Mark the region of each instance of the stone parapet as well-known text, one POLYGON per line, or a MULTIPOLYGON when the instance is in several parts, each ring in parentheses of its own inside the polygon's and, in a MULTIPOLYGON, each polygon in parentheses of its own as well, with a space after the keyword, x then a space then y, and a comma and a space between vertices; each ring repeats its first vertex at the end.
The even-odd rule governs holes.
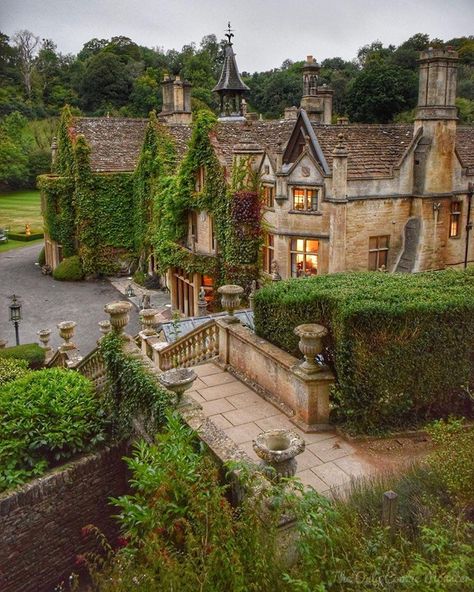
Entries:
POLYGON ((313 374, 307 374, 300 370, 300 360, 258 336, 249 329, 239 324, 228 324, 217 318, 216 322, 219 329, 219 361, 221 365, 252 381, 267 395, 269 400, 276 401, 294 412, 294 416, 290 418, 299 428, 307 432, 329 429, 329 391, 335 380, 332 371, 326 370, 313 374))

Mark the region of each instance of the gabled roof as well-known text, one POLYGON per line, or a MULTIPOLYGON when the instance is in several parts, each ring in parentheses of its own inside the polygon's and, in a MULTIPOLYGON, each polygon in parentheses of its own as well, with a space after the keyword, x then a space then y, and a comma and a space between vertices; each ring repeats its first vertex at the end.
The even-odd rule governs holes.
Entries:
MULTIPOLYGON (((332 153, 338 142, 338 134, 343 133, 348 151, 348 177, 354 179, 367 177, 381 178, 390 176, 413 140, 413 125, 383 125, 367 124, 329 125, 309 124, 308 135, 313 146, 313 134, 330 173, 332 166, 332 153)), ((83 134, 91 147, 91 168, 98 172, 119 172, 133 171, 137 164, 143 141, 148 119, 111 118, 75 118, 71 131, 74 135, 83 134)), ((221 163, 230 169, 232 165, 234 147, 245 138, 258 144, 273 159, 278 146, 285 148, 295 128, 295 120, 260 120, 247 122, 226 122, 217 124, 212 135, 213 144, 221 163)), ((463 167, 474 173, 474 126, 459 126, 457 130, 456 149, 463 167)), ((174 139, 179 159, 184 155, 191 135, 191 126, 182 124, 165 124, 174 139)), ((320 162, 317 151, 314 157, 320 162)))
POLYGON ((250 91, 249 87, 242 80, 237 66, 233 49, 231 44, 226 44, 224 52, 224 62, 220 78, 217 84, 213 89, 213 92, 226 91, 250 91))

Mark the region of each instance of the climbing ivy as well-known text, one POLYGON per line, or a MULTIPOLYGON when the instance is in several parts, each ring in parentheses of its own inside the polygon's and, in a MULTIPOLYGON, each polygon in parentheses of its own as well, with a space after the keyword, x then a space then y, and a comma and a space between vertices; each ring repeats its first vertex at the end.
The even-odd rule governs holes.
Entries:
POLYGON ((62 115, 58 138, 58 152, 55 169, 59 176, 43 176, 39 183, 45 197, 45 219, 50 236, 63 245, 65 256, 73 255, 75 242, 86 274, 109 274, 117 271, 117 259, 121 256, 143 260, 150 252, 155 251, 158 270, 163 273, 173 266, 189 272, 212 276, 216 286, 230 281, 244 285, 248 289, 250 282, 258 277, 258 261, 261 244, 261 205, 258 182, 251 172, 250 159, 242 158, 234 165, 231 187, 227 187, 224 169, 218 159, 212 144, 216 117, 208 111, 198 112, 186 155, 178 167, 175 145, 167 129, 157 121, 155 113, 151 113, 137 167, 134 173, 93 173, 90 164, 90 148, 82 134, 72 138, 73 120, 69 109, 65 108, 62 115), (213 218, 218 250, 215 257, 190 252, 185 246, 189 211, 205 211, 213 218), (201 167, 205 169, 205 180, 201 190, 196 192, 195 179, 201 167))
POLYGON ((43 207, 43 212, 45 227, 48 234, 51 238, 63 246, 63 253, 65 257, 69 257, 75 254, 75 215, 73 203, 71 199, 74 189, 74 183, 72 177, 53 177, 45 175, 38 178, 38 186, 44 196, 43 207))
POLYGON ((234 189, 244 187, 248 178, 249 162, 244 159, 235 168, 232 187, 227 188, 224 170, 217 157, 211 141, 216 119, 212 113, 202 111, 197 115, 188 150, 175 176, 164 180, 155 199, 157 222, 154 244, 159 268, 162 272, 172 267, 182 268, 187 273, 199 273, 213 277, 215 286, 231 281, 242 284, 248 289, 251 281, 257 277, 259 249, 261 245, 261 210, 259 192, 239 192, 234 189), (187 231, 187 215, 192 210, 199 211, 204 210, 213 218, 219 254, 215 257, 192 253, 184 247, 187 231), (195 191, 195 180, 201 166, 205 171, 205 180, 201 191, 195 191))

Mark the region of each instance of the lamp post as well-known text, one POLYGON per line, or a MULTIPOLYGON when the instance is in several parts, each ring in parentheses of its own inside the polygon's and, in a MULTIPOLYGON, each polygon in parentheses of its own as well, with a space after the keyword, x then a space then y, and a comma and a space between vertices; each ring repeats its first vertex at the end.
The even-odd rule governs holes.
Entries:
POLYGON ((10 320, 13 324, 15 328, 16 345, 20 345, 19 338, 19 323, 21 319, 21 305, 18 301, 16 295, 13 295, 11 304, 9 305, 10 313, 10 320))

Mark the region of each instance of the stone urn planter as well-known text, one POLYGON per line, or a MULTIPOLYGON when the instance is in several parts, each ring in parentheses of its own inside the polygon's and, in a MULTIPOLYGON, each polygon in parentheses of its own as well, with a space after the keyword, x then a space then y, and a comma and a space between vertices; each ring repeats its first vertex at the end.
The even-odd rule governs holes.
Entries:
POLYGON ((183 393, 190 388, 197 377, 195 371, 189 368, 179 368, 166 371, 159 375, 158 379, 162 386, 171 391, 177 395, 177 403, 180 404, 183 393))
POLYGON ((317 324, 304 324, 296 327, 294 331, 296 335, 300 337, 299 348, 305 358, 304 362, 301 363, 299 367, 303 372, 310 374, 321 371, 325 369, 323 365, 316 363, 315 358, 318 355, 322 353, 323 349, 322 339, 328 334, 328 330, 324 326, 317 324))
POLYGON ((227 323, 235 323, 240 321, 235 317, 234 312, 238 307, 240 303, 240 297, 244 291, 242 287, 237 285, 225 285, 218 288, 218 293, 222 296, 221 300, 223 308, 225 308, 228 314, 224 319, 227 323))
POLYGON ((75 344, 71 341, 73 337, 76 325, 76 322, 72 321, 63 321, 57 325, 59 331, 60 337, 64 340, 64 344, 60 346, 60 349, 64 351, 69 350, 76 349, 75 344))
POLYGON ((305 448, 305 443, 303 439, 295 433, 289 430, 279 429, 264 432, 258 436, 253 442, 253 448, 256 453, 262 460, 260 466, 263 472, 273 481, 278 481, 285 477, 291 477, 295 475, 297 466, 296 456, 303 452, 305 448))
POLYGON ((151 308, 143 308, 139 313, 140 320, 142 328, 143 333, 148 336, 156 335, 155 326, 156 323, 155 318, 156 314, 158 314, 158 310, 151 308))
POLYGON ((103 320, 98 322, 99 328, 102 335, 103 336, 107 335, 111 330, 111 324, 109 320, 103 320))
POLYGON ((47 329, 42 329, 37 332, 37 334, 42 344, 43 350, 44 348, 45 352, 51 352, 51 346, 49 346, 49 343, 51 334, 51 330, 47 329))
POLYGON ((119 301, 117 302, 113 302, 105 305, 104 310, 106 313, 110 315, 110 323, 112 327, 112 331, 118 335, 122 334, 125 327, 129 321, 129 312, 132 306, 131 302, 123 301, 119 301))

